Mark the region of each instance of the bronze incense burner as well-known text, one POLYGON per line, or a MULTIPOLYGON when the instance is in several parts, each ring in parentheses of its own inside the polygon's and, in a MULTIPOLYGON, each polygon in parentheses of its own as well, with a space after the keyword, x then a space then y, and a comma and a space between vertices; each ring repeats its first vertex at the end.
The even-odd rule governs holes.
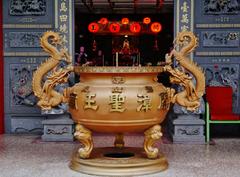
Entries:
POLYGON ((75 138, 84 145, 78 149, 74 156, 71 164, 71 168, 85 173, 105 175, 120 175, 143 174, 155 172, 163 170, 167 168, 167 161, 162 154, 159 153, 157 148, 153 147, 155 141, 159 140, 162 136, 160 124, 164 119, 172 103, 176 103, 192 111, 198 108, 200 104, 200 99, 205 91, 205 79, 203 71, 193 61, 188 58, 188 54, 193 51, 197 44, 197 40, 192 32, 180 32, 175 40, 175 47, 168 56, 165 66, 147 67, 93 67, 87 66, 83 67, 73 67, 71 59, 67 52, 61 47, 61 40, 59 34, 52 32, 46 32, 41 39, 41 45, 45 51, 50 54, 50 58, 38 68, 33 77, 33 90, 35 94, 39 99, 38 105, 43 110, 50 110, 61 103, 68 103, 70 112, 76 125, 75 138), (116 135, 114 144, 115 148, 97 149, 93 151, 92 131, 96 132, 111 133, 116 135), (124 133, 144 132, 144 151, 124 148, 124 133), (128 159, 125 164, 115 158, 110 159, 99 155, 105 151, 125 153, 132 150, 136 153, 133 158, 136 163, 128 159), (157 75, 162 72, 169 72, 171 75, 170 82, 182 86, 182 90, 178 93, 172 88, 168 88, 157 82, 157 75), (71 87, 64 89, 63 94, 55 90, 56 86, 67 81, 68 77, 72 71, 80 75, 80 82, 71 87), (63 60, 68 64, 63 68, 58 68, 58 63, 63 60), (179 66, 174 68, 172 66, 174 58, 178 62, 179 66), (188 74, 190 73, 196 78, 196 84, 193 84, 192 77, 188 74), (48 75, 46 80, 42 82, 44 75, 48 75), (145 170, 139 170, 145 167, 145 170), (149 161, 146 159, 154 159, 149 161), (100 163, 102 167, 98 165, 100 163))

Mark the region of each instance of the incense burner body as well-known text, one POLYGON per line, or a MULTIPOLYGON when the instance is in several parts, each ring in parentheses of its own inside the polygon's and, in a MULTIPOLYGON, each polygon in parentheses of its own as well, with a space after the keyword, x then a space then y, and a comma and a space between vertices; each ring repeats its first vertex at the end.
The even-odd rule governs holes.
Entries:
POLYGON ((163 86, 162 84, 157 82, 157 75, 164 69, 161 67, 75 67, 75 72, 80 75, 80 82, 74 86, 69 90, 69 110, 74 121, 96 132, 115 133, 137 132, 141 132, 163 121, 169 108, 170 101, 168 98, 168 89, 163 86))
POLYGON ((113 173, 111 167, 121 174, 125 174, 130 175, 131 169, 136 170, 131 174, 147 169, 154 172, 167 168, 167 161, 154 146, 155 141, 159 140, 162 135, 160 123, 164 120, 171 104, 177 103, 190 111, 196 110, 200 105, 200 100, 205 90, 205 81, 204 72, 189 57, 190 52, 194 50, 197 45, 197 39, 192 32, 183 32, 179 33, 174 41, 174 49, 166 57, 165 67, 90 67, 85 65, 85 67, 73 67, 71 58, 65 48, 61 43, 61 38, 59 34, 48 30, 41 38, 40 42, 42 47, 51 56, 43 63, 42 63, 33 75, 33 79, 32 86, 34 94, 40 99, 37 104, 44 112, 51 112, 61 104, 68 104, 71 115, 76 124, 74 136, 78 140, 83 144, 77 151, 74 159, 71 164, 71 168, 81 171, 92 171, 91 166, 100 172, 104 164, 101 158, 95 165, 90 157, 93 149, 93 144, 92 131, 97 132, 112 133, 116 135, 114 145, 121 153, 124 146, 124 133, 135 132, 144 132, 144 139, 143 146, 145 153, 139 153, 139 159, 149 158, 156 160, 147 162, 145 160, 141 163, 136 159, 135 167, 129 159, 129 166, 125 166, 121 164, 116 166, 111 162, 105 165, 105 170, 110 173, 101 173, 108 176, 113 173), (170 83, 182 86, 179 92, 173 88, 168 88, 157 82, 157 74, 163 72, 168 72, 170 83), (80 76, 80 82, 71 87, 63 88, 61 93, 57 88, 68 81, 69 76, 73 71, 80 76), (172 63, 179 63, 179 67, 173 67, 172 63), (60 67, 60 63, 66 63, 65 65, 60 67), (153 161, 155 164, 154 169, 152 169, 153 161), (89 158, 89 161, 81 160, 89 158), (193 76, 196 80, 193 83, 193 76), (86 169, 83 169, 85 163, 86 169))

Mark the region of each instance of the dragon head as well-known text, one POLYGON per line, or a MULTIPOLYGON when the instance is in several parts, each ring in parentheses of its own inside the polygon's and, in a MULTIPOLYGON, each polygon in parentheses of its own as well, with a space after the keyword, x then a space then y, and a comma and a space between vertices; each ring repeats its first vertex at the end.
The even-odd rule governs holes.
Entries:
POLYGON ((180 51, 182 51, 186 54, 192 52, 198 45, 198 38, 196 38, 193 32, 189 31, 181 31, 183 32, 179 32, 173 43, 174 45, 175 50, 178 46, 180 49, 180 51))
POLYGON ((50 40, 50 42, 54 45, 62 45, 62 41, 61 38, 57 32, 57 35, 53 36, 50 40))

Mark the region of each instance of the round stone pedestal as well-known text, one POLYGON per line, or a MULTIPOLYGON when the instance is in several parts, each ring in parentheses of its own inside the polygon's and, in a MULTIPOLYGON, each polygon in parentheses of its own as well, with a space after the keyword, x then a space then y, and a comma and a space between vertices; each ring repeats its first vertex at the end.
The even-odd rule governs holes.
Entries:
POLYGON ((89 159, 81 159, 79 156, 77 151, 75 151, 72 157, 70 164, 70 168, 76 171, 84 173, 93 175, 110 176, 128 176, 141 175, 155 173, 165 170, 168 166, 167 160, 163 154, 159 153, 158 158, 154 159, 148 159, 143 149, 141 148, 133 148, 128 147, 122 148, 116 148, 110 147, 108 148, 94 148, 89 159))

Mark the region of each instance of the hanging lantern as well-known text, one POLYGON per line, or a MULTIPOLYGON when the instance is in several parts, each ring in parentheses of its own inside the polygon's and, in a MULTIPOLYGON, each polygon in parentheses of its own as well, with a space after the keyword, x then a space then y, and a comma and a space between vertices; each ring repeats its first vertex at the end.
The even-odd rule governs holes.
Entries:
POLYGON ((110 32, 115 33, 119 32, 120 30, 120 25, 117 23, 111 23, 109 27, 110 32))
POLYGON ((108 19, 104 17, 100 19, 99 22, 100 24, 104 25, 108 24, 108 19))
POLYGON ((141 25, 139 23, 135 22, 131 24, 130 27, 130 31, 134 33, 136 33, 140 32, 141 28, 141 25))
POLYGON ((150 17, 146 17, 143 19, 143 23, 147 25, 150 23, 151 23, 151 18, 150 17))
POLYGON ((127 18, 122 18, 121 23, 125 25, 129 24, 129 19, 127 18))
POLYGON ((156 22, 155 22, 151 24, 151 31, 155 33, 157 33, 161 31, 162 29, 162 25, 160 23, 156 22))
POLYGON ((90 23, 88 26, 88 30, 93 33, 95 33, 99 31, 99 25, 97 23, 93 22, 94 23, 90 23))

